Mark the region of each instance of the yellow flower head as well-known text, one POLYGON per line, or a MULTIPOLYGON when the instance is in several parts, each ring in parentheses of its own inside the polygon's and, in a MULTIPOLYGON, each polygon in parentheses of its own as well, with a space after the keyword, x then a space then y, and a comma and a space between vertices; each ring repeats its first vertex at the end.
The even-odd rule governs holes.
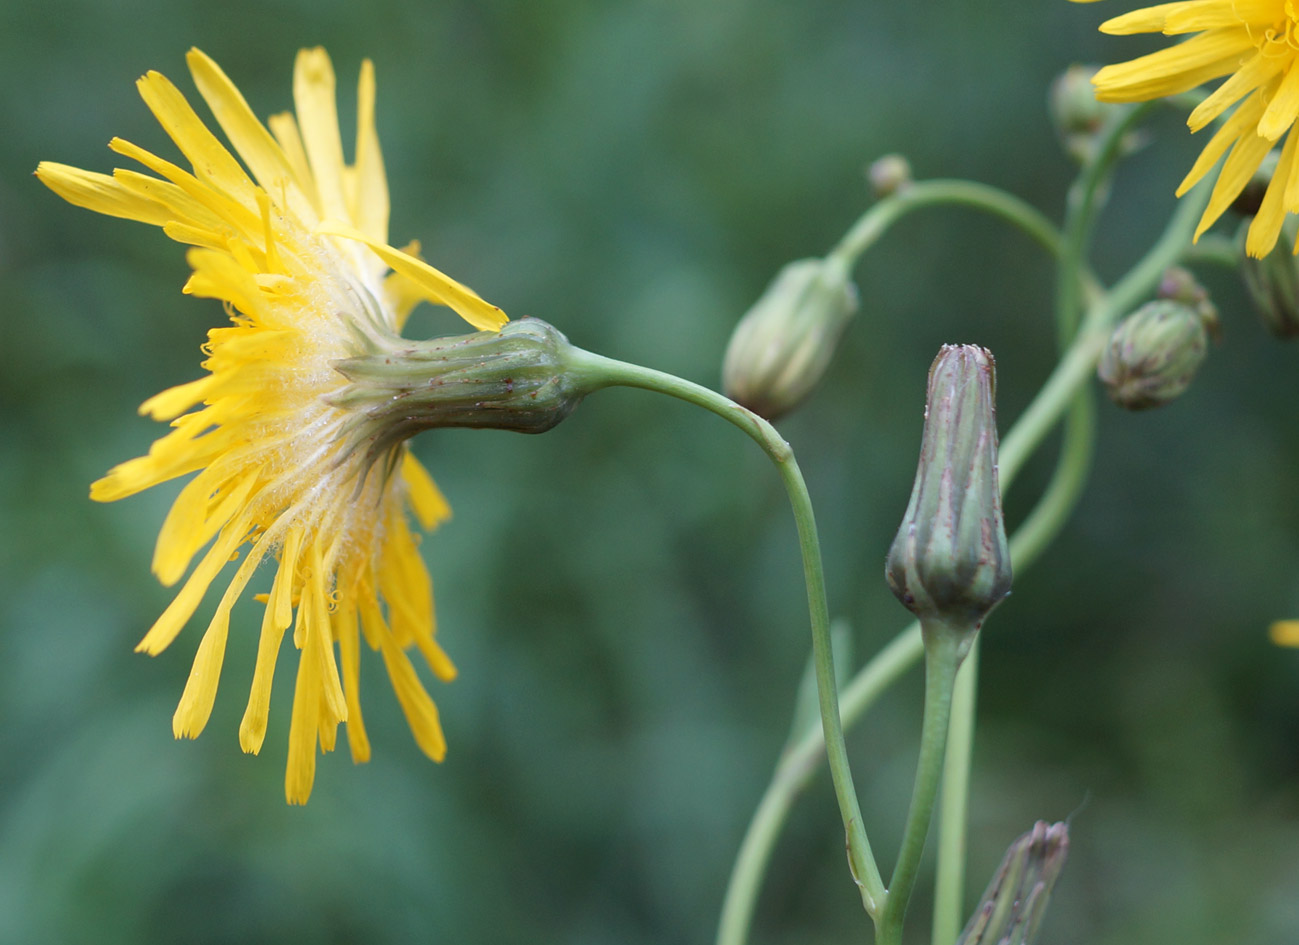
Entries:
POLYGON ((198 470, 178 496, 159 533, 152 570, 165 585, 175 584, 208 545, 176 597, 136 648, 157 655, 175 639, 223 568, 249 544, 209 623, 172 724, 176 737, 197 737, 211 714, 226 645, 230 612, 261 561, 272 557, 278 563, 265 608, 250 697, 239 732, 243 751, 258 753, 265 737, 272 678, 283 635, 291 627, 300 653, 289 736, 286 795, 291 804, 308 800, 314 778, 316 745, 332 751, 339 722, 345 722, 353 759, 365 762, 370 752, 358 701, 359 638, 380 653, 419 747, 436 761, 446 752, 437 712, 405 652, 415 645, 438 677, 450 681, 456 670, 435 641, 431 582, 407 520, 408 507, 426 530, 450 515, 449 508, 427 472, 400 442, 381 464, 368 462, 344 435, 349 413, 328 400, 348 383, 333 364, 391 344, 413 305, 423 299, 448 306, 480 330, 499 330, 505 314, 415 256, 388 246, 389 195, 374 123, 375 76, 368 60, 360 69, 355 164, 345 164, 336 111, 334 72, 324 50, 300 51, 293 71, 296 114, 276 114, 265 128, 218 65, 197 49, 186 56, 195 83, 242 165, 205 125, 174 85, 155 71, 138 80, 139 93, 192 168, 191 172, 118 138, 109 147, 157 175, 119 168, 109 176, 45 161, 36 175, 64 199, 91 210, 161 226, 166 236, 189 245, 187 294, 223 300, 233 325, 209 331, 203 378, 162 392, 142 405, 141 412, 173 426, 143 457, 120 464, 92 486, 91 498, 110 502, 198 470))
POLYGON ((1172 36, 1195 35, 1161 51, 1101 69, 1094 79, 1099 99, 1111 102, 1136 102, 1186 92, 1214 78, 1230 76, 1191 113, 1188 124, 1196 132, 1235 108, 1215 132, 1177 191, 1182 196, 1227 154, 1196 234, 1197 238, 1230 206, 1273 148, 1281 144, 1280 158, 1261 206, 1248 231, 1247 250, 1251 256, 1265 256, 1276 244, 1286 213, 1299 212, 1299 139, 1290 132, 1299 114, 1299 3, 1294 0, 1184 0, 1140 9, 1102 23, 1101 30, 1113 34, 1160 32, 1172 36))

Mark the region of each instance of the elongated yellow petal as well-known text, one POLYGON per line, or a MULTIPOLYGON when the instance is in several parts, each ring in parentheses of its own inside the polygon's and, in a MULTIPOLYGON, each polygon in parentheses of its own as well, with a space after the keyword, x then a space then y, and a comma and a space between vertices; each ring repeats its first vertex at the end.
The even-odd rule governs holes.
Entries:
POLYGON ((285 539, 270 596, 264 613, 250 696, 239 730, 240 746, 245 753, 258 754, 264 740, 268 719, 272 682, 283 635, 292 622, 292 602, 298 556, 303 536, 300 529, 290 529, 285 539))
POLYGON ((336 107, 335 77, 329 57, 322 48, 299 51, 295 64, 294 79, 294 98, 302 140, 315 182, 322 214, 328 218, 347 219, 347 207, 344 197, 342 179, 344 163, 336 107))
POLYGON ((164 650, 175 638, 194 612, 205 593, 217 574, 247 537, 251 517, 245 512, 227 524, 216 541, 177 595, 137 646, 135 651, 156 655, 164 650))
POLYGON ((1266 106, 1265 95, 1256 93, 1237 108, 1233 114, 1219 129, 1209 141, 1176 191, 1177 196, 1182 196, 1204 176, 1239 138, 1250 133, 1263 113, 1266 106))
POLYGON ((173 730, 175 737, 197 738, 209 720, 215 699, 227 641, 230 612, 268 549, 269 537, 263 536, 248 553, 225 592, 199 646, 189 677, 173 719, 173 730))
POLYGON ((376 241, 352 227, 335 220, 325 220, 318 228, 318 232, 364 243, 394 270, 407 277, 423 290, 427 299, 450 308, 479 330, 499 330, 508 320, 507 316, 497 307, 486 302, 472 290, 422 261, 376 241))
POLYGON ((1267 84, 1286 67, 1285 60, 1259 52, 1253 56, 1192 111, 1187 123, 1193 132, 1199 130, 1218 117, 1229 107, 1254 90, 1267 84))
POLYGON ((1299 113, 1299 69, 1292 66, 1285 74, 1275 93, 1258 122, 1257 129, 1258 134, 1275 142, 1290 129, 1299 113))
POLYGON ((107 215, 129 219, 160 226, 170 221, 174 215, 164 206, 125 187, 112 176, 82 170, 65 165, 47 161, 39 163, 36 174, 39 180, 69 203, 107 215))
POLYGON ((1246 250, 1249 255, 1261 258, 1273 249, 1279 237, 1287 213, 1286 196, 1288 188, 1293 185, 1296 175, 1299 137, 1291 134, 1287 138, 1282 150, 1275 173, 1265 193, 1259 209, 1247 232, 1246 250))
POLYGON ((363 722, 360 703, 359 684, 359 628, 356 608, 351 602, 340 606, 335 619, 339 644, 340 666, 343 677, 343 684, 347 705, 347 733, 350 749, 354 763, 364 763, 370 761, 371 747, 363 722))
POLYGON ((1254 51, 1254 42, 1249 31, 1243 28, 1215 30, 1195 36, 1184 42, 1122 64, 1106 66, 1097 73, 1093 80, 1099 97, 1104 101, 1123 102, 1141 101, 1188 91, 1208 80, 1234 71, 1240 64, 1241 57, 1254 51))
POLYGON ((216 63, 199 49, 191 49, 186 58, 197 88, 224 132, 260 184, 272 197, 281 198, 289 209, 305 221, 313 222, 316 210, 307 194, 315 187, 310 178, 301 179, 278 141, 256 117, 243 96, 216 63))
POLYGON ((249 206, 254 198, 254 186, 240 165, 206 127, 180 91, 160 73, 151 71, 136 82, 140 94, 163 128, 190 162, 197 177, 245 206, 249 206))
POLYGON ((408 488, 411 506, 422 528, 429 531, 451 517, 451 509, 445 498, 424 466, 414 456, 408 448, 403 453, 401 474, 408 488))
MULTIPOLYGON (((314 781, 318 722, 321 706, 321 682, 319 642, 315 634, 307 633, 305 644, 300 655, 291 716, 285 786, 286 799, 289 804, 305 804, 309 798, 314 781)), ((298 615, 298 624, 302 625, 305 619, 301 606, 298 615)))

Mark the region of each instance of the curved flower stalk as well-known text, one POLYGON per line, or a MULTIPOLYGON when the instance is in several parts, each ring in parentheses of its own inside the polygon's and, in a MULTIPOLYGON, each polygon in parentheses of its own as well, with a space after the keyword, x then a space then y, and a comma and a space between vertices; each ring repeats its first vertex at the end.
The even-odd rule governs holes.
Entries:
POLYGON ((216 138, 173 84, 154 71, 137 82, 145 102, 192 167, 189 171, 119 138, 109 146, 157 175, 118 168, 111 176, 46 162, 37 169, 39 179, 72 204, 159 226, 172 239, 189 245, 187 294, 222 300, 233 324, 209 331, 203 377, 146 400, 140 411, 174 427, 142 457, 120 464, 91 486, 92 499, 112 502, 176 477, 199 472, 182 490, 160 530, 152 567, 162 584, 175 585, 199 558, 181 590, 136 648, 153 656, 172 644, 226 564, 246 547, 203 637, 172 724, 176 737, 197 737, 209 719, 221 671, 231 612, 262 560, 277 562, 263 617, 251 692, 238 736, 244 752, 258 753, 264 741, 275 663, 287 630, 300 651, 289 738, 285 793, 289 803, 304 803, 311 793, 317 746, 331 751, 343 721, 354 761, 370 757, 358 694, 359 639, 380 653, 418 745, 436 761, 447 749, 436 709, 405 651, 417 647, 436 676, 450 681, 455 667, 435 640, 432 585, 407 519, 410 511, 426 530, 450 516, 449 506, 426 471, 398 439, 377 463, 348 436, 353 412, 330 399, 349 386, 336 363, 393 349, 406 316, 420 299, 448 306, 479 330, 496 331, 508 320, 501 311, 418 258, 416 244, 402 251, 388 245, 389 195, 374 121, 375 73, 367 60, 360 73, 355 164, 345 163, 338 125, 333 68, 322 48, 299 52, 294 71, 295 114, 279 114, 265 128, 217 64, 197 49, 186 56, 195 84, 240 160, 216 138))
POLYGON ((1282 148, 1261 206, 1249 228, 1246 247, 1250 256, 1263 257, 1276 245, 1286 214, 1299 212, 1299 138, 1290 133, 1299 114, 1299 9, 1292 0, 1184 0, 1136 10, 1103 22, 1101 30, 1110 34, 1160 33, 1191 38, 1154 53, 1101 69, 1093 79, 1099 100, 1110 102, 1138 102, 1183 93, 1221 76, 1229 77, 1192 112, 1187 123, 1195 133, 1234 109, 1211 138, 1179 187, 1178 196, 1185 194, 1227 154, 1195 236, 1207 230, 1238 196, 1275 146, 1282 148))

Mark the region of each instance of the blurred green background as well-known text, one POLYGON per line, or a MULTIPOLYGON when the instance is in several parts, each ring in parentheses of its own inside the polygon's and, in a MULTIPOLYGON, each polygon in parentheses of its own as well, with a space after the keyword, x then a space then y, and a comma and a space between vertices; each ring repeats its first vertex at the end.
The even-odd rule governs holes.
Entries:
MULTIPOLYGON (((415 443, 457 512, 424 546, 437 585, 441 636, 462 677, 435 690, 451 749, 440 767, 418 754, 375 659, 362 674, 375 761, 355 768, 344 749, 323 759, 309 807, 287 808, 281 785, 295 656, 282 660, 263 755, 245 758, 236 742, 255 650, 258 604, 237 610, 216 713, 200 741, 173 742, 169 729, 202 623, 153 661, 131 649, 170 597, 148 574, 152 541, 176 487, 104 507, 87 501, 87 483, 161 433, 133 409, 156 390, 196 377, 203 333, 223 318, 217 303, 182 298, 183 250, 156 230, 68 207, 30 176, 41 158, 109 171, 111 135, 174 154, 131 86, 138 74, 158 68, 191 92, 182 54, 197 44, 224 66, 261 116, 289 108, 293 52, 324 43, 339 71, 346 137, 361 58, 377 62, 379 124, 394 198, 393 241, 421 238, 426 256, 511 313, 544 316, 582 346, 715 385, 729 329, 784 261, 826 251, 868 203, 861 168, 885 151, 905 151, 920 176, 966 176, 1006 187, 1057 217, 1071 172, 1045 115, 1046 85, 1068 63, 1134 56, 1156 43, 1097 36, 1102 9, 1059 2, 594 2, 87 2, 0 2, 0 880, 0 943, 709 942, 732 858, 783 741, 809 638, 793 525, 777 479, 755 447, 712 416, 639 391, 603 392, 544 438, 465 430, 425 435, 415 443)), ((1299 942, 1299 653, 1269 647, 1267 622, 1299 613, 1295 351, 1266 338, 1230 271, 1203 273, 1223 312, 1226 335, 1188 396, 1165 410, 1129 416, 1103 403, 1095 474, 1074 521, 987 626, 973 798, 971 893, 979 891, 1011 839, 1037 819, 1073 816, 1073 849, 1042 940, 1059 944, 1299 942)), ((851 621, 858 664, 906 622, 882 581, 882 559, 910 493, 927 364, 941 342, 981 342, 998 354, 1003 429, 1016 417, 1051 368, 1051 270, 1037 247, 997 223, 957 209, 909 217, 859 267, 863 306, 821 391, 780 427, 796 448, 820 513, 833 612, 851 621)), ((863 941, 867 927, 846 872, 829 779, 819 778, 796 811, 761 896, 754 943, 863 941)), ((1098 238, 1097 269, 1118 276, 1160 229, 1198 145, 1170 113, 1154 123, 1159 140, 1124 166, 1098 238)), ((914 763, 920 677, 914 672, 849 738, 875 849, 891 866, 914 763)), ((1007 499, 1013 526, 1050 470, 1050 449, 1007 499)), ((927 941, 927 888, 922 884, 910 941, 927 941)), ((446 323, 421 315, 409 331, 436 332, 446 323)))

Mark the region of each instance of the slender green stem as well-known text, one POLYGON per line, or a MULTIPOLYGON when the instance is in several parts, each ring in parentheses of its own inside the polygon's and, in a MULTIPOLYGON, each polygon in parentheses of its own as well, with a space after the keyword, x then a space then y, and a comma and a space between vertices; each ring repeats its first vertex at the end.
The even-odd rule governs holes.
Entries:
POLYGON ((1236 241, 1227 236, 1219 234, 1206 234, 1184 254, 1183 261, 1189 264, 1200 263, 1213 264, 1236 270, 1241 263, 1241 252, 1236 241))
POLYGON ((877 203, 861 217, 840 241, 830 255, 840 257, 851 268, 865 251, 885 233, 891 225, 912 211, 927 206, 957 204, 981 210, 1008 221, 1027 234, 1054 255, 1059 254, 1062 243, 1059 230, 1046 216, 1026 202, 997 188, 971 181, 936 179, 913 183, 877 203))
POLYGON ((939 803, 938 851, 932 936, 932 945, 952 945, 964 919, 964 880, 966 857, 969 792, 978 680, 978 662, 980 641, 976 638, 957 675, 952 700, 952 714, 947 741, 939 803))
POLYGON ((916 881, 942 773, 955 679, 961 658, 961 641, 976 632, 973 627, 948 626, 938 621, 928 625, 922 620, 922 634, 925 638, 925 695, 919 756, 911 801, 905 823, 900 852, 889 885, 883 914, 877 924, 877 945, 899 945, 906 911, 916 881))
MULTIPOLYGON (((950 945, 955 941, 964 918, 964 880, 970 779, 977 684, 979 643, 977 639, 957 677, 940 804, 937 869, 932 945, 950 945)), ((1059 532, 1078 501, 1089 474, 1095 442, 1095 408, 1093 395, 1086 390, 1080 390, 1072 403, 1066 421, 1064 440, 1056 470, 1044 493, 1012 539, 1012 562, 1017 575, 1030 565, 1059 532)))
POLYGON ((1066 214, 1057 270, 1056 307, 1058 334, 1061 346, 1067 345, 1077 328, 1083 303, 1080 278, 1086 257, 1089 239, 1108 185, 1108 180, 1132 130, 1154 107, 1149 103, 1116 109, 1097 135, 1094 152, 1069 190, 1066 199, 1066 214))
POLYGON ((663 393, 708 409, 741 429, 761 446, 776 466, 786 489, 796 522, 802 556, 812 632, 814 669, 818 687, 818 700, 830 771, 845 830, 849 864, 867 913, 876 920, 887 895, 866 834, 844 744, 830 632, 830 623, 819 542, 811 501, 800 469, 788 444, 767 421, 712 390, 669 374, 570 348, 570 369, 586 378, 590 387, 629 386, 663 393))

